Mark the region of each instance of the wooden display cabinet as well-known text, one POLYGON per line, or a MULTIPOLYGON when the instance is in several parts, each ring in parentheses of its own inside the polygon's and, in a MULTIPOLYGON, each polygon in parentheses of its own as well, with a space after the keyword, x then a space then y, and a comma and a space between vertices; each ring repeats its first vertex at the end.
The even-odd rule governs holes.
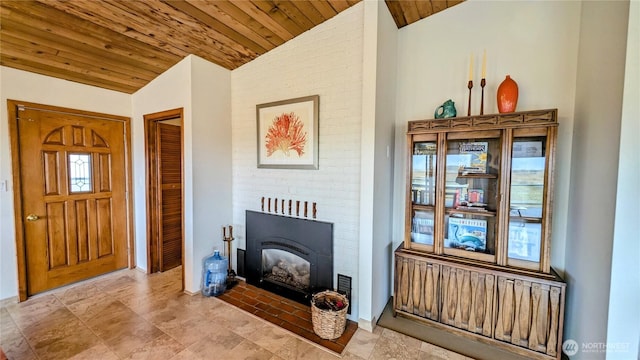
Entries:
POLYGON ((395 253, 394 311, 398 314, 426 322, 459 335, 470 337, 532 358, 560 360, 566 284, 550 267, 550 249, 554 158, 557 134, 557 109, 408 122, 408 153, 405 240, 395 253))

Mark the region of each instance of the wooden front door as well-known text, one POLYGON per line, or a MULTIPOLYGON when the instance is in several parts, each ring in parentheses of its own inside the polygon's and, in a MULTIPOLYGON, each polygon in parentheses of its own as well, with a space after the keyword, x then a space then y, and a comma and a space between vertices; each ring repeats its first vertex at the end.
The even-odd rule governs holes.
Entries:
POLYGON ((19 154, 19 179, 21 202, 21 209, 16 209, 16 216, 21 216, 26 264, 27 296, 50 289, 127 267, 128 263, 127 178, 127 153, 125 139, 126 122, 97 116, 16 105, 17 135, 19 154))
POLYGON ((166 271, 182 264, 182 173, 181 130, 180 126, 165 124, 158 122, 157 126, 158 146, 158 173, 160 214, 158 218, 160 230, 159 234, 160 252, 159 271, 166 271))

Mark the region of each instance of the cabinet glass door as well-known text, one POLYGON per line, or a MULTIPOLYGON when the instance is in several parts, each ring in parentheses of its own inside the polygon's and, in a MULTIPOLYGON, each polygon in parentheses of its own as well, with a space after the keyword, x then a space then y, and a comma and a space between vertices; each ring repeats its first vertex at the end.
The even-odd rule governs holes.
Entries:
POLYGON ((447 139, 445 199, 445 226, 444 253, 447 254, 491 262, 495 262, 496 240, 496 217, 498 205, 498 190, 500 162, 500 149, 501 143, 500 134, 491 132, 472 139, 447 139))
POLYGON ((434 225, 434 210, 436 191, 436 169, 437 145, 435 141, 422 141, 413 143, 411 182, 411 188, 410 199, 412 203, 411 230, 411 241, 416 244, 433 245, 434 225))
POLYGON ((546 146, 545 137, 532 137, 530 138, 515 138, 512 149, 509 222, 507 255, 509 265, 535 269, 539 268, 543 233, 542 228, 546 157, 546 146))

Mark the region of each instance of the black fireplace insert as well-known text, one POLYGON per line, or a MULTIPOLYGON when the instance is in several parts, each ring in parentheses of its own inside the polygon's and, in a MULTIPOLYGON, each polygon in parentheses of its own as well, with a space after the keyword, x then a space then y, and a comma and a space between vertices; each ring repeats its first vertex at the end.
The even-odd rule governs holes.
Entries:
POLYGON ((333 223, 283 216, 246 210, 246 246, 245 263, 246 279, 248 283, 265 289, 304 304, 308 304, 313 293, 328 289, 333 289, 333 223))

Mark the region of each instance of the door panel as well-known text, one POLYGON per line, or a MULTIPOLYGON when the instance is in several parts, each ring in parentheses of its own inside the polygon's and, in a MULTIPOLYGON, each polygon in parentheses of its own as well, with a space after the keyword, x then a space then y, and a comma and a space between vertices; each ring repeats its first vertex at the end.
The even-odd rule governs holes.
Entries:
POLYGON ((31 295, 53 288, 126 267, 128 230, 127 225, 125 127, 124 122, 91 118, 78 115, 31 109, 18 110, 18 134, 22 196, 25 247, 27 271, 27 294, 31 295))
POLYGON ((181 130, 179 126, 158 123, 157 131, 158 139, 158 180, 160 184, 159 201, 161 209, 159 242, 161 247, 160 256, 160 271, 165 271, 180 265, 182 261, 182 193, 181 183, 182 179, 181 146, 181 130))

